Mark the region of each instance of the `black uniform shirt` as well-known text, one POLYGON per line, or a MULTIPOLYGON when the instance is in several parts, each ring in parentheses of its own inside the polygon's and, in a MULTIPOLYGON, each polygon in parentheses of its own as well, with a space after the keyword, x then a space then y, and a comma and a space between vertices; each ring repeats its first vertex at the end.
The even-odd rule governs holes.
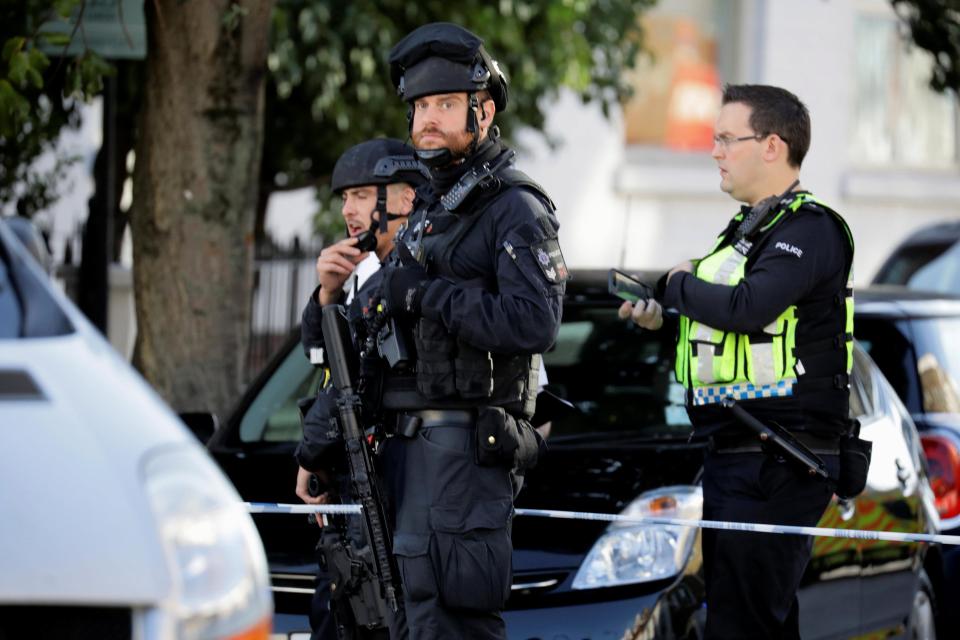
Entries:
MULTIPOLYGON (((734 286, 709 283, 689 273, 677 273, 670 280, 664 292, 663 308, 675 308, 683 315, 717 329, 742 333, 759 332, 790 306, 815 303, 828 307, 836 295, 845 290, 847 279, 845 266, 852 250, 842 227, 829 212, 804 207, 793 213, 771 231, 747 262, 744 279, 734 286)), ((826 432, 834 432, 843 427, 846 415, 822 413, 793 397, 743 401, 743 406, 761 420, 772 420, 790 429, 826 432)), ((722 428, 738 425, 727 410, 717 405, 706 405, 687 409, 697 432, 704 435, 722 428)), ((797 344, 809 336, 833 335, 839 319, 835 314, 846 314, 842 304, 817 317, 802 318, 798 324, 797 344)))

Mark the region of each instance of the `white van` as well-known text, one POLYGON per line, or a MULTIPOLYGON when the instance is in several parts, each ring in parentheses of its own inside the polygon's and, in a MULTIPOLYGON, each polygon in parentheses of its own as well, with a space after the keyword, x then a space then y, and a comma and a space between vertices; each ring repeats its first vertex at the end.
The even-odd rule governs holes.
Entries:
POLYGON ((53 285, 7 225, 0 219, 0 586, 0 638, 235 639, 268 639, 273 618, 266 563, 261 541, 235 490, 180 420, 53 285))

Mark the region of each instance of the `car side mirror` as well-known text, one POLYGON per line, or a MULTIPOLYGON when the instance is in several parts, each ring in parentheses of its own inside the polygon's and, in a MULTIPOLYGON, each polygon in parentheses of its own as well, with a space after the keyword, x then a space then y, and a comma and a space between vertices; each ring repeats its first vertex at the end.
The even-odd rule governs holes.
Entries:
POLYGON ((180 418, 197 438, 204 444, 208 442, 219 427, 219 420, 215 414, 207 412, 185 412, 178 414, 180 418))

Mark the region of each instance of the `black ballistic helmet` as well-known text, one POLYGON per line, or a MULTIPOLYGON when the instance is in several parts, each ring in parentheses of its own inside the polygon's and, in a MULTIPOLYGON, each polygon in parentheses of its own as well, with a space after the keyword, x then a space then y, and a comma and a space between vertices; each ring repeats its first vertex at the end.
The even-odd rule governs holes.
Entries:
POLYGON ((414 30, 393 47, 389 56, 391 78, 403 100, 409 102, 423 96, 444 93, 466 92, 471 95, 484 90, 489 91, 498 112, 505 111, 507 104, 507 79, 497 64, 486 51, 480 38, 468 30, 455 24, 439 22, 425 25, 414 30))
POLYGON ((405 182, 416 188, 427 181, 428 175, 423 167, 417 162, 414 149, 399 140, 390 138, 380 138, 363 142, 350 148, 341 155, 334 167, 331 180, 331 188, 336 195, 349 188, 372 185, 377 186, 401 182, 405 182))

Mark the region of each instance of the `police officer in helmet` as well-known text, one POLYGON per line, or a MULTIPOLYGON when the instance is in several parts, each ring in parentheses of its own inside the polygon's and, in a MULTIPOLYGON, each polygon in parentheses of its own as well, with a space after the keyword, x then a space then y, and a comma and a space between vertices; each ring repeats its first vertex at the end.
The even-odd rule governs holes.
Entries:
MULTIPOLYGON (((720 171, 721 189, 744 205, 720 234, 712 250, 700 260, 678 264, 660 283, 663 307, 678 309, 680 316, 675 375, 687 390, 687 408, 696 435, 713 439, 703 472, 704 518, 712 520, 815 526, 835 493, 848 492, 839 472, 841 441, 857 428, 848 418, 848 377, 852 361, 852 235, 842 217, 799 185, 800 167, 811 141, 808 109, 794 94, 777 87, 761 85, 726 86, 714 136, 713 156, 720 171), (769 428, 778 426, 809 454, 818 458, 824 474, 813 473, 785 448, 763 443, 749 427, 751 416, 769 428)), ((811 537, 704 529, 702 536, 707 596, 706 638, 799 638, 797 590, 811 553, 811 537)), ((652 300, 623 304, 619 314, 652 331, 662 327, 661 303, 652 300)))
POLYGON ((409 104, 410 133, 419 159, 429 168, 430 180, 417 194, 423 201, 397 239, 396 261, 384 271, 381 308, 399 323, 414 345, 415 359, 411 366, 390 368, 384 379, 381 404, 396 433, 383 444, 387 485, 396 512, 393 548, 399 565, 410 638, 504 638, 506 629, 500 613, 511 589, 511 518, 517 472, 535 462, 540 440, 528 422, 534 411, 540 356, 556 340, 567 273, 558 242, 554 206, 542 188, 511 165, 514 153, 501 142, 493 120, 507 105, 507 80, 475 34, 454 24, 437 23, 420 27, 401 40, 390 53, 391 74, 401 98, 409 104))
MULTIPOLYGON (((341 212, 346 223, 347 237, 323 249, 316 264, 319 285, 311 295, 302 315, 301 338, 305 352, 314 364, 323 365, 322 306, 340 302, 349 306, 349 314, 356 322, 361 317, 366 293, 379 287, 381 262, 393 251, 395 233, 414 207, 416 187, 426 182, 425 171, 416 158, 412 148, 398 140, 381 137, 352 146, 336 161, 331 180, 332 191, 342 198, 341 212)), ((332 386, 322 390, 305 416, 303 437, 296 451, 299 467, 295 492, 305 503, 352 502, 349 477, 333 474, 343 444, 331 435, 330 419, 335 406, 332 386), (311 473, 321 478, 319 493, 310 491, 311 473)), ((386 637, 386 630, 366 629, 363 623, 376 616, 378 606, 372 585, 366 592, 368 602, 349 602, 357 593, 342 597, 334 605, 341 637, 364 638, 386 637)), ((330 612, 330 574, 320 572, 310 618, 314 640, 338 638, 330 612)), ((359 519, 342 519, 338 524, 346 527, 346 537, 361 554, 366 544, 359 519)), ((342 536, 326 531, 321 542, 341 542, 342 536)), ((333 581, 345 582, 341 576, 332 576, 333 581)))

